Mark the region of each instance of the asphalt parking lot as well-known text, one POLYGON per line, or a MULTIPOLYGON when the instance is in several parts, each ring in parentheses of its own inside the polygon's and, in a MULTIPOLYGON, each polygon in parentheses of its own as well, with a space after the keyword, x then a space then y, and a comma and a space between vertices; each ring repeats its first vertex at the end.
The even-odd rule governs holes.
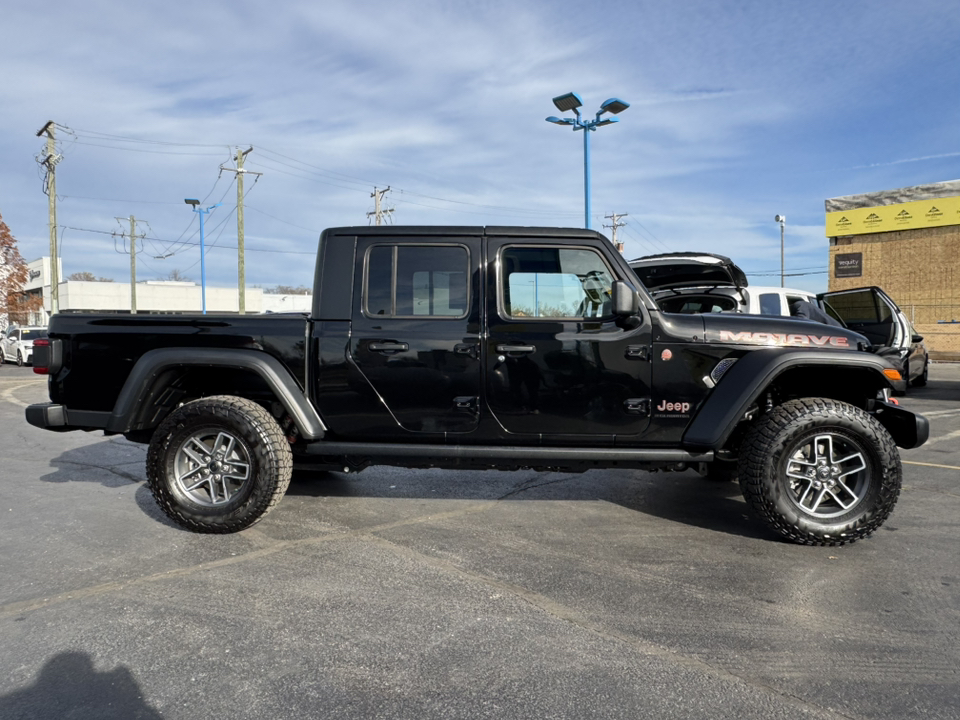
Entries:
POLYGON ((712 718, 960 718, 960 365, 936 364, 928 387, 914 390, 901 402, 931 417, 932 439, 922 448, 903 452, 905 484, 895 513, 874 537, 842 548, 810 548, 783 543, 750 517, 736 485, 708 482, 695 475, 596 470, 584 474, 417 471, 375 468, 356 475, 298 472, 285 499, 260 525, 233 536, 201 536, 181 530, 162 517, 144 484, 144 447, 96 434, 45 432, 25 424, 23 408, 46 399, 46 383, 27 368, 0 366, 0 718, 712 718))

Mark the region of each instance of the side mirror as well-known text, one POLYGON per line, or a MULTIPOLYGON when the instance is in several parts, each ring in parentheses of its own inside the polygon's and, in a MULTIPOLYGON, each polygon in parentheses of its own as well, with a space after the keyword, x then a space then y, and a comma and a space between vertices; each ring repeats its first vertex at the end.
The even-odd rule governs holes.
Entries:
POLYGON ((612 310, 616 316, 625 317, 636 315, 639 310, 638 298, 636 293, 625 281, 615 281, 612 286, 611 290, 612 310))
POLYGON ((924 338, 920 335, 915 333, 912 335, 911 342, 915 344, 922 342, 924 338))

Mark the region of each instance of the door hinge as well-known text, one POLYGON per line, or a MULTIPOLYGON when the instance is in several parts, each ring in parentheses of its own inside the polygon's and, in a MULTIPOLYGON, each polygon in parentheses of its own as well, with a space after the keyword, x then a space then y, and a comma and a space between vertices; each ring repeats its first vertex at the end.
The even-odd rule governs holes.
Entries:
POLYGON ((624 405, 627 413, 633 414, 637 414, 645 416, 649 416, 651 407, 651 398, 629 398, 624 401, 624 405))
POLYGON ((454 398, 454 405, 457 410, 476 411, 479 403, 479 396, 459 396, 454 398))
POLYGON ((644 345, 631 345, 626 347, 625 356, 628 358, 634 358, 643 360, 647 360, 649 351, 648 346, 644 345))
POLYGON ((478 358, 479 345, 475 343, 459 343, 454 346, 454 354, 465 355, 475 360, 478 358))

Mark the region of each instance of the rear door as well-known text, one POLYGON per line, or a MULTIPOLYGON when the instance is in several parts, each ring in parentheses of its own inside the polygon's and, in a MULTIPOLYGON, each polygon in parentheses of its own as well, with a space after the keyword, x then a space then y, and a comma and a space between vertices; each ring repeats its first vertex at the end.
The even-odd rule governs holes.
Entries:
POLYGON ((865 287, 821 294, 816 297, 831 308, 848 328, 867 337, 874 346, 897 348, 903 347, 905 339, 909 339, 906 321, 895 302, 878 287, 865 287))
POLYGON ((371 434, 379 436, 393 432, 430 434, 467 433, 475 429, 479 421, 481 288, 478 280, 482 246, 480 237, 421 238, 407 236, 385 235, 358 238, 356 287, 363 289, 356 295, 348 357, 364 382, 372 388, 381 406, 392 416, 393 431, 374 417, 369 424, 371 434))

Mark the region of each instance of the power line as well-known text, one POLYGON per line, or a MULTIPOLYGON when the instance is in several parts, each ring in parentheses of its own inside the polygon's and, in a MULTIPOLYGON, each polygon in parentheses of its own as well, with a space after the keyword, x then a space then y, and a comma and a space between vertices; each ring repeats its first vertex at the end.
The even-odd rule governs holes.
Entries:
POLYGON ((70 195, 58 195, 59 200, 85 200, 120 203, 131 204, 161 204, 178 205, 180 204, 170 201, 133 200, 124 199, 106 198, 91 197, 70 195))
POLYGON ((262 210, 248 204, 247 203, 246 209, 254 211, 271 218, 286 225, 310 232, 315 233, 319 235, 322 229, 308 228, 300 226, 278 217, 270 214, 262 210))
MULTIPOLYGON (((283 162, 274 158, 260 158, 251 164, 255 167, 262 167, 294 177, 349 190, 365 190, 371 185, 378 186, 384 184, 366 179, 362 179, 320 167, 267 148, 258 146, 259 151, 290 162, 283 162), (277 167, 271 167, 270 163, 288 168, 296 173, 287 172, 277 167)), ((484 204, 438 197, 399 188, 393 188, 398 193, 449 204, 473 207, 524 217, 575 217, 575 212, 547 209, 541 210, 484 204)), ((223 148, 225 145, 151 140, 78 129, 68 129, 75 136, 99 141, 190 148, 223 148)), ((101 143, 83 142, 76 143, 91 145, 108 149, 178 155, 211 156, 216 153, 178 152, 142 149, 101 143)), ((433 209, 470 214, 481 213, 461 211, 454 208, 439 208, 432 205, 407 201, 412 205, 433 209)))

